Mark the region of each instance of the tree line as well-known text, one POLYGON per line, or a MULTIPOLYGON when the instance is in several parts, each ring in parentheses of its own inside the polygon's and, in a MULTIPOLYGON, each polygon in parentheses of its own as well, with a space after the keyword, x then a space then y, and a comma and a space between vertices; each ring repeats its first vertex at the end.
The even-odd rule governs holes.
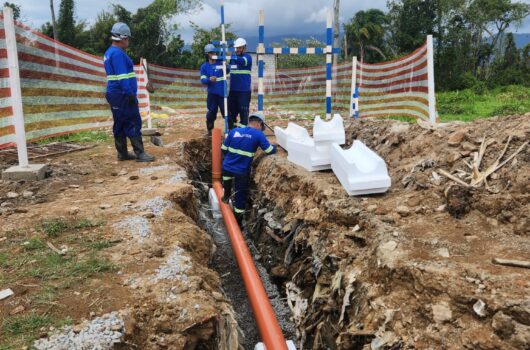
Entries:
POLYGON ((520 24, 530 14, 530 4, 508 0, 389 0, 387 4, 388 12, 372 9, 357 12, 344 26, 345 42, 343 56, 355 56, 369 63, 379 62, 400 57, 413 51, 424 43, 428 34, 433 34, 435 61, 435 77, 437 90, 449 90, 473 88, 479 91, 487 87, 514 84, 530 85, 530 44, 520 50, 516 47, 513 35, 507 30, 520 24))
MULTIPOLYGON (((357 12, 343 25, 344 43, 340 60, 349 60, 354 55, 368 63, 382 62, 408 54, 423 44, 428 33, 434 36, 435 76, 438 91, 473 88, 479 91, 492 86, 515 84, 530 85, 530 44, 520 50, 516 47, 513 35, 508 31, 521 23, 530 14, 530 4, 509 0, 389 0, 387 4, 388 12, 372 9, 357 12)), ((133 13, 120 5, 114 4, 99 13, 93 24, 75 18, 75 0, 60 0, 58 19, 44 24, 40 29, 43 33, 62 42, 99 56, 111 45, 109 32, 113 24, 118 21, 128 23, 134 36, 127 53, 137 62, 141 57, 146 58, 148 62, 166 66, 197 69, 204 60, 203 45, 221 37, 220 28, 204 29, 192 23, 194 34, 191 50, 184 50, 184 42, 179 32, 179 25, 172 20, 176 15, 200 9, 203 3, 198 0, 157 0, 133 13)), ((278 67, 295 68, 323 64, 322 56, 299 56, 279 55, 277 62, 278 67)), ((285 39, 283 44, 276 43, 271 46, 303 46, 324 47, 323 43, 313 39, 303 42, 297 39, 285 39)), ((16 17, 20 16, 20 7, 7 2, 4 4, 14 8, 16 17)), ((227 40, 235 39, 236 35, 227 27, 227 40)), ((53 10, 54 1, 50 0, 50 6, 53 10)))

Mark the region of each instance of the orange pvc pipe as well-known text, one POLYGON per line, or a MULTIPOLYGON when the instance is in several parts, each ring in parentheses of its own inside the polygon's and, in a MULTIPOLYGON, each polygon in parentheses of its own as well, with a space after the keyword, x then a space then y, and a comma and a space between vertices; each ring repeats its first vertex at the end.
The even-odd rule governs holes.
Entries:
POLYGON ((263 286, 249 250, 230 206, 222 202, 223 189, 220 181, 221 177, 221 130, 215 127, 212 134, 212 180, 214 189, 218 199, 225 224, 236 260, 240 269, 241 273, 259 331, 262 340, 267 350, 288 350, 286 342, 269 300, 268 296, 263 286))

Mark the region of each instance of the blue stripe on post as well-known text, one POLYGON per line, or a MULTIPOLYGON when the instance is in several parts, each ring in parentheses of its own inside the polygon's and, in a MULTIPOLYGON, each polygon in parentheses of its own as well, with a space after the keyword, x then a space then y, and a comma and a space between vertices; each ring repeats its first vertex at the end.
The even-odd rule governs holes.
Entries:
MULTIPOLYGON (((211 43, 214 45, 221 45, 221 41, 217 40, 213 40, 211 43)), ((234 41, 232 40, 227 40, 227 44, 229 45, 233 45, 234 41)))
POLYGON ((326 80, 331 80, 332 78, 332 64, 330 63, 326 63, 326 80))
POLYGON ((222 4, 221 9, 221 24, 224 24, 225 23, 224 12, 224 7, 222 4))
POLYGON ((326 45, 332 45, 332 28, 330 27, 326 29, 327 39, 326 43, 328 44, 326 45))
POLYGON ((266 49, 265 47, 265 53, 270 54, 274 53, 273 52, 273 48, 271 48, 267 47, 266 49))
POLYGON ((298 48, 298 54, 307 54, 307 48, 303 47, 304 48, 298 48))
POLYGON ((258 96, 258 111, 262 112, 263 110, 263 96, 264 95, 260 94, 258 96))
POLYGON ((359 111, 356 111, 354 114, 354 118, 357 119, 359 118, 359 111))
POLYGON ((260 43, 264 43, 264 25, 260 25, 262 26, 259 26, 259 41, 260 43))
POLYGON ((258 77, 263 77, 264 75, 263 76, 264 70, 264 62, 263 60, 259 60, 258 63, 258 77))
POLYGON ((290 48, 281 48, 281 53, 284 54, 289 54, 290 52, 290 48))
POLYGON ((329 97, 326 97, 326 112, 327 114, 331 114, 331 97, 327 96, 329 97))

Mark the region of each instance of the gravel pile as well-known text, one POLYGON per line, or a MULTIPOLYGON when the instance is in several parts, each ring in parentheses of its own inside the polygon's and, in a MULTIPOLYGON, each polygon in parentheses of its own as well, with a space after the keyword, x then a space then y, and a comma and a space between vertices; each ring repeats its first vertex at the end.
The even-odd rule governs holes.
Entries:
POLYGON ((155 216, 159 217, 163 215, 164 211, 173 207, 173 205, 171 201, 164 199, 163 198, 158 196, 152 199, 143 202, 139 204, 139 209, 144 211, 148 211, 152 212, 155 216))
POLYGON ((165 165, 162 165, 158 166, 143 168, 140 170, 140 174, 147 175, 155 173, 161 171, 166 170, 175 169, 175 166, 165 165))
POLYGON ((167 182, 169 184, 173 184, 180 183, 188 179, 186 172, 182 170, 178 170, 167 182))
POLYGON ((97 318, 85 324, 83 328, 78 329, 77 327, 68 326, 64 327, 61 333, 55 334, 48 338, 36 340, 33 346, 38 350, 69 350, 73 349, 82 350, 100 350, 113 349, 115 344, 120 343, 124 333, 124 322, 119 316, 117 312, 112 312, 97 318))
POLYGON ((145 217, 139 216, 129 216, 113 225, 114 228, 123 230, 134 236, 139 236, 140 238, 144 238, 148 237, 151 233, 149 221, 145 217))
POLYGON ((172 280, 187 281, 188 277, 186 273, 191 267, 191 259, 185 255, 185 251, 181 247, 177 246, 167 259, 166 263, 162 265, 156 270, 156 274, 155 279, 160 280, 166 279, 167 280, 172 280))

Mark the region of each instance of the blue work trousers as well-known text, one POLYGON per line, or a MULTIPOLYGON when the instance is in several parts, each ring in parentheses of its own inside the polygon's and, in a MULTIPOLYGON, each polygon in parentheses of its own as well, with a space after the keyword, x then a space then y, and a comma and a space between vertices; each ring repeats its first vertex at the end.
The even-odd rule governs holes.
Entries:
POLYGON ((216 94, 210 93, 208 93, 207 98, 207 110, 208 110, 206 115, 207 121, 212 122, 212 123, 216 120, 217 114, 220 109, 223 118, 225 113, 224 110, 224 97, 216 94))
POLYGON ((251 99, 251 92, 230 91, 228 98, 228 111, 229 121, 231 125, 230 129, 232 129, 234 125, 237 127, 248 124, 249 108, 250 103, 251 99), (237 123, 237 118, 238 114, 240 119, 239 126, 237 123))
POLYGON ((250 182, 250 173, 243 175, 233 173, 224 169, 223 168, 222 174, 224 193, 225 198, 231 196, 232 184, 233 182, 235 189, 234 198, 235 196, 234 211, 237 214, 241 214, 245 212, 250 182))
POLYGON ((126 95, 122 94, 107 93, 106 98, 111 108, 114 123, 113 126, 113 135, 119 137, 129 137, 129 138, 141 136, 141 132, 142 122, 138 104, 130 105, 128 102, 126 95))

